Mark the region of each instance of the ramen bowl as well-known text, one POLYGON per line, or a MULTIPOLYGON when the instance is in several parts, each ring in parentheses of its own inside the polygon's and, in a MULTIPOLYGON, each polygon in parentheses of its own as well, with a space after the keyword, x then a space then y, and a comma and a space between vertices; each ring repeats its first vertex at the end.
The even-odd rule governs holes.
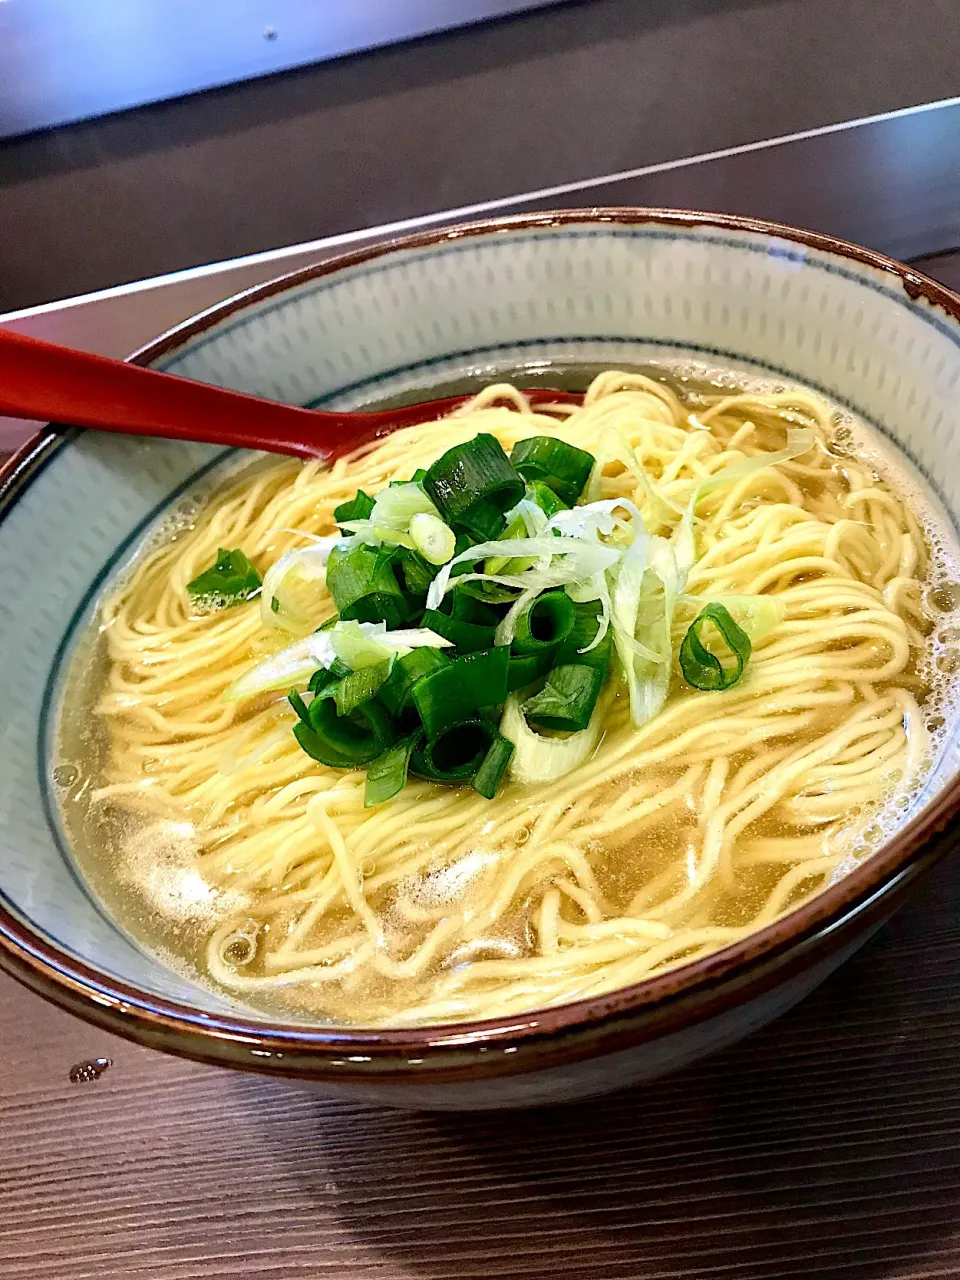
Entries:
MULTIPOLYGON (((139 946, 109 914, 84 881, 62 827, 55 789, 71 782, 53 768, 58 690, 78 636, 107 580, 126 564, 144 533, 231 460, 211 446, 49 430, 40 433, 3 471, 0 492, 0 610, 4 728, 0 749, 0 965, 30 988, 98 1026, 157 1049, 218 1065, 311 1082, 330 1095, 422 1109, 495 1108, 553 1103, 606 1092, 657 1076, 745 1036, 803 998, 881 926, 921 874, 951 847, 950 824, 960 806, 960 728, 954 729, 891 839, 843 878, 777 921, 707 956, 609 994, 507 1018, 396 1030, 283 1023, 187 978, 139 946)), ((905 266, 835 239, 761 221, 685 212, 593 209, 486 222, 414 236, 322 263, 243 294, 179 327, 133 357, 140 363, 198 380, 292 403, 349 410, 393 398, 424 398, 440 385, 512 375, 522 384, 550 365, 609 367, 688 359, 810 387, 859 416, 891 444, 950 524, 960 521, 960 299, 905 266)))

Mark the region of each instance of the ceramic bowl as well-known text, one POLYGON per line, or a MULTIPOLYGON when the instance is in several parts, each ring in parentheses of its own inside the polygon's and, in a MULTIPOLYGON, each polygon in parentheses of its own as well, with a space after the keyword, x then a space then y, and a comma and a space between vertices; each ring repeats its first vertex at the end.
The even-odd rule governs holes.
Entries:
MULTIPOLYGON (((960 805, 957 738, 952 739, 895 838, 840 882, 772 925, 698 962, 609 995, 508 1019, 382 1033, 282 1025, 188 981, 139 948, 101 909, 85 887, 60 828, 50 777, 51 718, 65 661, 102 585, 163 512, 225 465, 225 454, 208 446, 48 431, 42 433, 4 470, 0 492, 0 707, 0 965, 31 988, 102 1027, 156 1048, 227 1066, 313 1081, 330 1094, 420 1108, 485 1108, 550 1103, 606 1091, 657 1075, 743 1036, 802 998, 881 925, 919 874, 950 846, 949 824, 960 805)), ((900 264, 834 239, 776 225, 715 215, 639 210, 590 210, 507 219, 429 233, 351 254, 260 287, 192 320, 139 354, 138 360, 180 375, 298 404, 349 408, 479 373, 487 377, 548 361, 616 366, 685 356, 808 384, 867 419, 923 477, 955 525, 960 510, 960 299, 900 264)))

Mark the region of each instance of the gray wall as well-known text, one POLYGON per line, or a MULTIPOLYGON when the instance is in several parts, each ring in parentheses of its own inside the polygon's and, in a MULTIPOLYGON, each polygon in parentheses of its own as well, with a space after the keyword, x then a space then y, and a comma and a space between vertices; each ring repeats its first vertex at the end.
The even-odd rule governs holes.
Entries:
POLYGON ((623 169, 960 93, 960 2, 956 0, 582 0, 544 11, 0 145, 0 311, 150 275, 425 212, 623 169))

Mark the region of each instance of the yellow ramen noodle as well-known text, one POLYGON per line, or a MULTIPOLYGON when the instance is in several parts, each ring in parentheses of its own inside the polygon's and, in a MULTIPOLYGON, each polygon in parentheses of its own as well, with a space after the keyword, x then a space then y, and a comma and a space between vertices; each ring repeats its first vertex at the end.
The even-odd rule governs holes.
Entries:
MULTIPOLYGON (((715 950, 770 922, 826 885, 848 860, 864 855, 882 835, 879 817, 930 762, 921 712, 930 630, 920 603, 928 573, 928 544, 914 511, 868 464, 838 448, 832 406, 803 389, 760 395, 612 371, 594 379, 581 409, 534 412, 511 387, 489 388, 452 419, 396 433, 330 469, 286 460, 252 468, 213 491, 189 527, 151 547, 101 608, 106 671, 94 705, 107 744, 103 773, 83 801, 97 821, 121 814, 115 849, 89 852, 119 880, 140 880, 141 919, 132 929, 187 962, 218 987, 275 1014, 373 1027, 480 1018, 553 1005, 621 987, 715 950), (185 585, 225 547, 241 549, 263 573, 282 553, 334 529, 333 509, 361 488, 370 493, 431 463, 452 444, 489 431, 508 449, 520 438, 549 432, 596 454, 602 433, 613 429, 631 444, 662 500, 630 470, 611 465, 602 496, 630 496, 649 530, 669 536, 696 486, 734 460, 781 448, 790 425, 815 429, 815 448, 706 495, 697 506, 696 560, 675 618, 671 692, 663 711, 638 730, 613 676, 602 738, 593 756, 571 775, 535 788, 508 781, 495 800, 415 778, 387 805, 364 809, 364 771, 340 772, 310 760, 293 738, 294 713, 279 693, 236 704, 221 699, 232 680, 291 638, 263 626, 256 601, 206 616, 193 614, 185 585), (725 692, 699 692, 684 684, 675 661, 681 638, 704 602, 728 592, 774 594, 785 606, 785 620, 755 646, 744 680, 725 692), (150 894, 162 869, 163 892, 150 894)), ((317 627, 334 609, 321 580, 305 603, 317 627)))

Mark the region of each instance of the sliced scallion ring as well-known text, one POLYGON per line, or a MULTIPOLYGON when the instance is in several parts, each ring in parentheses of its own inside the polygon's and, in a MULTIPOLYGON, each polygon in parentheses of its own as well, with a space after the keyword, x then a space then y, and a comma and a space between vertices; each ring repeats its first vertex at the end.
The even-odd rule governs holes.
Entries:
POLYGON ((722 604, 712 603, 703 608, 688 630, 680 646, 679 661, 684 678, 692 687, 705 691, 721 691, 731 688, 741 680, 752 650, 750 639, 722 604), (733 659, 733 666, 724 666, 720 659, 706 648, 701 639, 701 632, 706 622, 711 622, 720 634, 733 659))

